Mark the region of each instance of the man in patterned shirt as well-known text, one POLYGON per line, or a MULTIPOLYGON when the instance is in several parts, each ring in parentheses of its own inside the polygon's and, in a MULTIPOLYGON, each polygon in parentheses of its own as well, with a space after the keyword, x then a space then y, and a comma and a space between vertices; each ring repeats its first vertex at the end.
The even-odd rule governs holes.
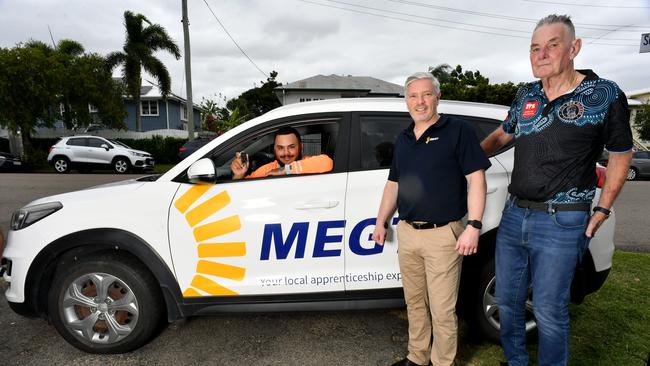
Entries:
POLYGON ((509 190, 511 197, 506 203, 497 237, 496 248, 496 294, 500 317, 502 346, 510 366, 529 365, 525 344, 525 325, 524 310, 528 289, 532 286, 534 312, 538 323, 539 345, 539 365, 566 365, 568 361, 570 289, 576 267, 579 263, 590 239, 608 216, 613 203, 625 181, 633 145, 626 97, 614 82, 599 78, 592 70, 575 70, 573 60, 581 50, 581 40, 575 38, 575 30, 569 16, 549 15, 539 21, 533 33, 530 49, 530 60, 534 76, 541 80, 523 86, 519 91, 502 126, 489 135, 481 144, 487 154, 492 154, 514 138, 515 154, 514 166, 509 190), (610 154, 605 183, 598 204, 591 213, 590 207, 595 194, 597 179, 594 166, 604 146, 610 154))

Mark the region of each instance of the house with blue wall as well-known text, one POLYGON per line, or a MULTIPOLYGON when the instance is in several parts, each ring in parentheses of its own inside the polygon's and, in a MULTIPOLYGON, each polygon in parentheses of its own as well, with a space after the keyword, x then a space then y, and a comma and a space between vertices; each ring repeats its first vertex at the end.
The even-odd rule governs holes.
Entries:
MULTIPOLYGON (((187 100, 175 94, 171 93, 164 99, 157 85, 150 83, 141 87, 141 99, 140 103, 142 124, 142 132, 157 130, 187 130, 188 122, 187 110, 186 106, 187 100)), ((124 96, 124 103, 127 115, 124 121, 127 131, 136 131, 136 107, 134 101, 129 96, 124 96)), ((36 135, 42 135, 40 136, 68 134, 72 131, 66 131, 63 121, 57 120, 52 129, 48 128, 36 128, 36 135)), ((102 122, 94 106, 89 105, 89 112, 92 119, 91 126, 94 130, 103 129, 102 122)), ((197 132, 201 130, 201 109, 198 105, 194 104, 193 109, 194 131, 197 132)), ((61 113, 63 113, 63 106, 61 106, 61 113)))
MULTIPOLYGON (((162 129, 174 129, 187 130, 188 120, 187 116, 186 99, 175 94, 171 93, 164 100, 158 87, 154 85, 143 85, 141 88, 141 97, 140 106, 141 110, 142 130, 143 132, 162 129)), ((125 124, 128 130, 135 131, 136 109, 134 102, 131 98, 124 98, 125 106, 127 113, 125 124)), ((195 105, 193 107, 194 130, 199 131, 201 127, 201 121, 200 116, 201 110, 199 106, 195 105)))

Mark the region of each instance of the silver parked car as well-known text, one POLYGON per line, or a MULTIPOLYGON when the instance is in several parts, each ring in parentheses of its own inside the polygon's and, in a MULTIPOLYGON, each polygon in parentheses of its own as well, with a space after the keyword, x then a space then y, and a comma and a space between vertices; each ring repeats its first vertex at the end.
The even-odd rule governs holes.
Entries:
MULTIPOLYGON (((650 177, 650 151, 638 151, 633 153, 632 160, 628 171, 627 180, 635 180, 639 178, 646 178, 650 177)), ((599 161, 599 163, 604 166, 607 166, 608 161, 607 157, 599 161)))
POLYGON ((133 149, 126 145, 118 141, 110 140, 96 136, 73 136, 69 137, 63 137, 54 144, 50 149, 47 161, 52 164, 57 173, 68 173, 73 167, 85 172, 95 169, 112 169, 119 174, 126 173, 132 169, 147 170, 152 170, 155 164, 153 156, 147 152, 133 149))

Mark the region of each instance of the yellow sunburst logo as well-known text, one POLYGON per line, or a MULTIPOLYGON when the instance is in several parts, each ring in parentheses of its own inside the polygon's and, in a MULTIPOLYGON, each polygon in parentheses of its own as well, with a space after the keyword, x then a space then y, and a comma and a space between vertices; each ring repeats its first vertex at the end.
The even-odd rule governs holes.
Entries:
POLYGON ((200 223, 229 204, 231 199, 225 190, 199 204, 195 204, 213 185, 195 185, 182 195, 174 204, 175 208, 184 215, 188 224, 192 229, 197 248, 199 259, 196 266, 196 274, 193 278, 190 285, 182 294, 187 297, 203 296, 203 293, 215 296, 227 296, 238 295, 238 293, 222 285, 204 275, 238 281, 243 281, 247 269, 240 267, 218 262, 206 258, 243 257, 246 253, 246 242, 208 242, 215 238, 241 229, 240 215, 235 215, 204 224, 200 223))

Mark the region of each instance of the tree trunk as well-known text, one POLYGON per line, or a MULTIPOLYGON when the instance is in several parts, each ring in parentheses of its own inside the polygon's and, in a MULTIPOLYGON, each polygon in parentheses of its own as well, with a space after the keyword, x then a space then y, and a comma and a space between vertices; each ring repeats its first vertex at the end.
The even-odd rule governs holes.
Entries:
POLYGON ((141 102, 139 93, 133 96, 133 97, 136 110, 136 120, 135 122, 136 126, 136 131, 141 132, 142 132, 141 117, 141 102))

